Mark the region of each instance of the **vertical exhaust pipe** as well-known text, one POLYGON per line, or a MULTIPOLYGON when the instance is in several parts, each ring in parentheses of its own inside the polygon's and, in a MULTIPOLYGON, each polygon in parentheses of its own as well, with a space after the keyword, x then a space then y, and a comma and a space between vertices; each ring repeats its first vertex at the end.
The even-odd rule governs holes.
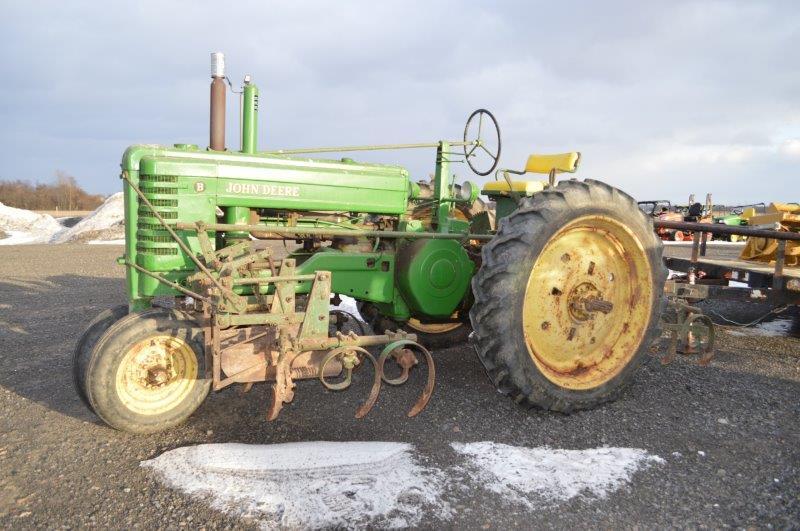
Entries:
POLYGON ((215 52, 211 54, 211 74, 212 80, 210 90, 210 134, 209 149, 216 151, 225 151, 225 124, 226 98, 225 73, 224 54, 220 52, 215 52))

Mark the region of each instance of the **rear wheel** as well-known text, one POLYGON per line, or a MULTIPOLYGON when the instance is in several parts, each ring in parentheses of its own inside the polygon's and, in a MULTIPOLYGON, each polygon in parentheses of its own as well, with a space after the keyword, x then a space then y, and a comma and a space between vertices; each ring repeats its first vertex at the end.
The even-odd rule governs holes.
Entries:
POLYGON ((424 323, 417 319, 413 318, 402 324, 385 317, 379 316, 370 324, 377 333, 382 334, 389 330, 402 329, 410 333, 417 334, 419 343, 432 348, 447 348, 464 344, 467 340, 471 332, 471 328, 468 323, 460 322, 436 323, 424 323))
POLYGON ((114 428, 135 433, 145 433, 163 430, 183 422, 198 408, 210 390, 211 380, 206 378, 201 329, 185 314, 178 311, 159 308, 125 316, 107 330, 94 347, 86 374, 85 382, 86 394, 95 412, 101 419, 114 428))
POLYGON ((639 209, 631 197, 603 183, 588 181, 562 181, 555 189, 543 191, 524 201, 520 208, 502 221, 496 237, 482 249, 483 265, 472 282, 475 301, 470 312, 478 355, 497 388, 519 403, 564 412, 592 407, 615 398, 630 380, 652 341, 657 338, 666 270, 661 261, 662 244, 653 231, 652 223, 639 209))

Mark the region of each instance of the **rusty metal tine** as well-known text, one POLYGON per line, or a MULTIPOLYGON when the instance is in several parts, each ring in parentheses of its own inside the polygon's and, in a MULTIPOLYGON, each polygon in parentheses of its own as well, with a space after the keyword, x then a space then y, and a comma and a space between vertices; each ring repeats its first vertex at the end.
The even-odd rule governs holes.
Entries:
POLYGON ((273 384, 271 387, 271 403, 268 409, 267 415, 266 417, 268 421, 274 421, 278 416, 282 408, 283 403, 280 399, 279 394, 277 390, 277 384, 273 384))
POLYGON ((373 366, 375 375, 374 376, 373 384, 367 399, 356 411, 355 418, 360 419, 367 415, 376 404, 380 391, 382 379, 382 373, 374 357, 367 351, 364 356, 369 358, 373 366))
POLYGON ((425 355, 428 366, 428 377, 426 385, 419 399, 418 400, 407 414, 409 418, 413 417, 420 413, 427 405, 432 395, 435 384, 435 367, 433 359, 428 350, 423 347, 421 349, 425 355))

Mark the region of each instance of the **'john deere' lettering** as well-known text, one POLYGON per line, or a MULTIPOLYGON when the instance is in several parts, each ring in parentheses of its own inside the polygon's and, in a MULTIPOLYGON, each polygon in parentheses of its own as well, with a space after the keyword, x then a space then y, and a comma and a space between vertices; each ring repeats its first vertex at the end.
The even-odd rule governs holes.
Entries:
POLYGON ((229 182, 226 187, 225 192, 235 194, 244 194, 262 196, 275 196, 296 197, 300 196, 299 186, 272 185, 229 182))

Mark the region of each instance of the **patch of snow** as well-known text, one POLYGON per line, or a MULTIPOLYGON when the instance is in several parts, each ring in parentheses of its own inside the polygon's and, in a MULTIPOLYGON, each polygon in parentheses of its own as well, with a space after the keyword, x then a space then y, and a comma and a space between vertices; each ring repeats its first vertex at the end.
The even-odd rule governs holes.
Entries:
POLYGON ((106 240, 117 240, 124 237, 124 200, 122 191, 107 197, 103 204, 72 227, 64 229, 53 237, 52 243, 58 243, 106 240))
POLYGON ((418 525, 427 509, 432 509, 444 520, 452 515, 449 505, 441 500, 445 477, 438 469, 420 466, 412 456, 413 447, 408 444, 385 442, 300 442, 273 445, 209 444, 179 448, 140 464, 154 470, 160 478, 172 487, 201 498, 210 497, 212 506, 228 513, 253 519, 264 528, 407 527, 418 525))
POLYGON ((770 337, 789 336, 792 325, 792 319, 773 319, 775 320, 760 323, 756 325, 747 327, 740 327, 733 329, 725 329, 728 334, 736 336, 765 336, 770 337))
POLYGON ((677 278, 685 277, 687 275, 684 273, 680 272, 669 269, 668 271, 668 275, 667 279, 669 280, 677 278))
POLYGON ((530 448, 512 446, 488 441, 469 443, 450 443, 454 450, 468 458, 468 474, 487 489, 509 500, 531 508, 565 501, 578 496, 589 495, 601 498, 625 485, 636 471, 647 467, 653 463, 663 463, 663 459, 642 449, 606 447, 582 450, 553 449, 548 447, 530 448))
POLYGON ((37 213, 29 210, 10 207, 0 203, 0 230, 8 236, 0 240, 0 245, 10 245, 40 243, 47 243, 51 237, 63 228, 57 220, 50 215, 37 213))
POLYGON ((354 298, 344 295, 340 295, 341 303, 338 305, 331 305, 331 309, 338 309, 346 312, 351 314, 357 318, 360 322, 365 322, 359 311, 357 306, 357 302, 354 298))

